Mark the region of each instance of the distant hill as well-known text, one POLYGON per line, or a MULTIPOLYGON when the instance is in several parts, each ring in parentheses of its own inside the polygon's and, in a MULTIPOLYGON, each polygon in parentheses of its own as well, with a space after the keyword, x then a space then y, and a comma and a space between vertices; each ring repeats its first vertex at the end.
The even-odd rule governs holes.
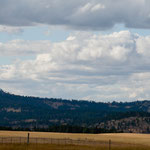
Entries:
POLYGON ((67 100, 63 99, 47 98, 32 97, 22 96, 11 94, 0 90, 0 127, 11 127, 15 129, 19 128, 23 128, 38 129, 42 128, 46 129, 51 128, 54 126, 73 126, 102 129, 110 131, 123 132, 128 132, 149 133, 150 131, 150 101, 147 100, 143 101, 128 102, 124 102, 117 103, 119 102, 106 103, 90 101, 67 100))

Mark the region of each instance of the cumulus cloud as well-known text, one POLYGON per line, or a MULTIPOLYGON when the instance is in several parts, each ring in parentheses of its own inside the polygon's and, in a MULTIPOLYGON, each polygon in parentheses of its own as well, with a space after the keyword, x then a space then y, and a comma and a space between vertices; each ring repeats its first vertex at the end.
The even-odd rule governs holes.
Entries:
POLYGON ((30 41, 18 39, 14 39, 16 40, 12 40, 4 43, 0 42, 0 56, 18 56, 31 55, 39 53, 44 53, 48 52, 51 47, 51 42, 49 41, 30 41))
POLYGON ((71 0, 33 0, 6 0, 0 2, 0 25, 19 26, 33 26, 38 24, 59 25, 65 26, 78 29, 102 30, 107 29, 112 27, 116 24, 123 24, 127 27, 138 28, 150 28, 150 0, 124 0, 126 1, 118 0, 104 0, 92 0, 94 1, 86 0, 75 0, 77 1, 71 0))
POLYGON ((20 56, 20 53, 28 54, 30 53, 36 55, 35 59, 27 60, 19 60, 10 65, 0 65, 0 87, 13 92, 15 88, 18 93, 19 94, 54 97, 84 99, 107 100, 125 100, 148 99, 150 96, 149 92, 150 76, 150 55, 149 51, 150 43, 150 36, 141 36, 137 34, 133 34, 128 31, 120 31, 104 35, 100 34, 98 35, 85 32, 77 32, 71 35, 65 40, 61 42, 53 43, 46 41, 32 41, 16 40, 0 44, 0 55, 6 54, 11 56, 13 50, 13 55, 20 56), (14 89, 11 89, 12 84, 14 89), (29 87, 32 87, 31 92, 29 87))

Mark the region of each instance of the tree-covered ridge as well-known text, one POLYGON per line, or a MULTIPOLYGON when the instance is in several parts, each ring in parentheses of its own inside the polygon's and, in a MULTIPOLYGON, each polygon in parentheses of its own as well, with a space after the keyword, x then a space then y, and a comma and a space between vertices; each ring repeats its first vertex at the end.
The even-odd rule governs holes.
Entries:
POLYGON ((4 92, 4 91, 0 90, 0 127, 27 128, 31 128, 29 129, 38 128, 48 128, 51 126, 56 126, 65 125, 85 127, 100 127, 101 123, 106 123, 107 130, 113 130, 107 127, 108 121, 115 120, 120 120, 125 118, 136 117, 150 117, 150 101, 146 101, 124 102, 116 102, 108 103, 89 101, 67 100, 63 99, 47 98, 32 97, 22 96, 12 94, 4 92))

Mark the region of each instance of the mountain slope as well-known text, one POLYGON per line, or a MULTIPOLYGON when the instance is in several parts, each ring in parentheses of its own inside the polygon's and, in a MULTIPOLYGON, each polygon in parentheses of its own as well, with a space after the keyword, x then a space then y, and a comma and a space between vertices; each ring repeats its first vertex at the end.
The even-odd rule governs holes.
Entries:
MULTIPOLYGON (((92 102, 87 101, 67 100, 58 99, 50 98, 46 98, 30 97, 15 95, 7 93, 0 89, 0 126, 9 126, 15 128, 27 128, 25 127, 31 128, 35 127, 42 128, 47 128, 53 125, 74 125, 92 127, 102 127, 101 124, 107 124, 102 128, 111 128, 111 124, 107 123, 113 120, 121 120, 126 118, 137 117, 150 117, 150 101, 142 101, 119 103, 115 102, 111 103, 104 103, 100 102, 98 103, 91 101, 92 102)), ((127 132, 126 130, 122 129, 120 130, 127 132)), ((113 124, 112 123, 112 127, 117 125, 113 124)), ((137 126, 137 124, 134 125, 137 126)))

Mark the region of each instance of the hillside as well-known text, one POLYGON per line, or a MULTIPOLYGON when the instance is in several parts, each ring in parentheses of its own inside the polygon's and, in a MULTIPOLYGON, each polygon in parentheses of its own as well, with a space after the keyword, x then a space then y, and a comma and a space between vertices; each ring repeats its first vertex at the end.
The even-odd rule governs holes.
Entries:
POLYGON ((0 90, 0 126, 3 127, 24 128, 28 128, 32 129, 37 128, 48 128, 53 126, 68 125, 73 126, 92 127, 102 129, 112 130, 118 132, 131 132, 148 133, 150 128, 149 123, 150 125, 150 101, 140 101, 119 103, 115 102, 110 103, 106 103, 98 102, 100 103, 86 101, 68 100, 49 98, 29 97, 16 95, 4 92, 3 90, 0 90))

